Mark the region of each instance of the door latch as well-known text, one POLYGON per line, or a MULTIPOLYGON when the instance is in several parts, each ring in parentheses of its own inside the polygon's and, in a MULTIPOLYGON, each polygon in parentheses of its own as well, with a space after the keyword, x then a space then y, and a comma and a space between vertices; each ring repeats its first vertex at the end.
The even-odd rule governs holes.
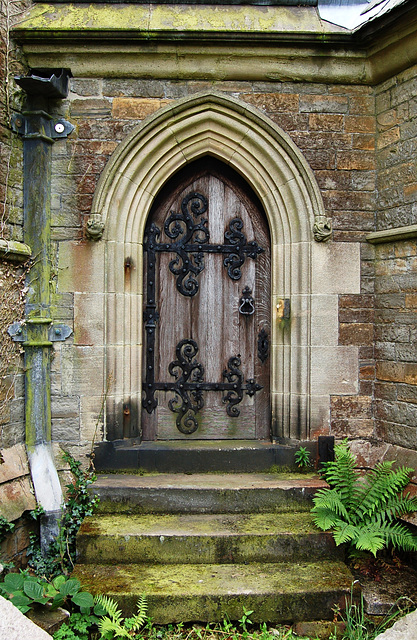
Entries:
POLYGON ((250 315, 254 314, 255 310, 255 302, 252 296, 252 290, 246 286, 242 292, 242 296, 239 301, 239 312, 243 315, 250 315))

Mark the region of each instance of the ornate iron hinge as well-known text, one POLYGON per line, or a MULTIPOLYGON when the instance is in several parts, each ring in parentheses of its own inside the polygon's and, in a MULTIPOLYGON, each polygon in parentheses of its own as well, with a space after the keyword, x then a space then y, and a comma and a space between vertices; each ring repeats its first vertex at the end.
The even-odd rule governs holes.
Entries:
POLYGON ((202 217, 198 222, 194 222, 193 217, 198 218, 208 210, 208 202, 205 196, 195 192, 191 192, 183 200, 181 206, 181 213, 171 212, 164 224, 164 233, 173 242, 165 243, 158 241, 162 231, 153 222, 147 230, 145 242, 145 250, 148 254, 148 261, 154 263, 155 254, 163 251, 177 254, 169 263, 169 269, 176 277, 176 288, 182 295, 191 297, 197 294, 199 287, 197 277, 204 269, 204 253, 220 253, 224 255, 223 263, 227 270, 228 276, 233 280, 239 280, 242 274, 241 269, 247 257, 254 259, 265 250, 254 241, 248 241, 243 231, 243 221, 237 217, 232 219, 224 235, 225 241, 223 245, 209 244, 210 235, 207 226, 208 220, 202 217))
POLYGON ((220 391, 224 392, 222 400, 226 407, 227 414, 231 417, 239 417, 240 411, 236 406, 242 401, 244 393, 251 397, 263 387, 251 379, 247 379, 245 385, 243 373, 240 369, 241 363, 240 355, 233 356, 229 359, 227 367, 223 372, 224 383, 204 382, 204 366, 195 359, 199 350, 196 342, 191 339, 183 339, 176 345, 176 359, 169 364, 168 371, 175 381, 167 382, 144 381, 143 388, 145 394, 141 404, 151 414, 158 404, 155 394, 156 390, 171 391, 175 394, 168 402, 169 409, 177 414, 176 423, 178 429, 181 433, 188 434, 194 433, 198 427, 196 415, 204 406, 203 391, 220 391))

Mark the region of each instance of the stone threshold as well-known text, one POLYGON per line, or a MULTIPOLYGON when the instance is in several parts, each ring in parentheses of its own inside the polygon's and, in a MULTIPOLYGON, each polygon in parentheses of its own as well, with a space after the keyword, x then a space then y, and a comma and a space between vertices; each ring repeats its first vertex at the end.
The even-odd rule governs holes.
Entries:
POLYGON ((246 440, 202 440, 140 441, 133 439, 126 439, 99 443, 96 448, 94 463, 98 471, 121 470, 125 471, 134 469, 149 472, 171 473, 230 472, 253 471, 260 472, 276 467, 289 469, 294 468, 294 455, 301 445, 309 450, 311 462, 315 464, 317 456, 317 441, 298 441, 293 444, 279 444, 268 441, 246 440))

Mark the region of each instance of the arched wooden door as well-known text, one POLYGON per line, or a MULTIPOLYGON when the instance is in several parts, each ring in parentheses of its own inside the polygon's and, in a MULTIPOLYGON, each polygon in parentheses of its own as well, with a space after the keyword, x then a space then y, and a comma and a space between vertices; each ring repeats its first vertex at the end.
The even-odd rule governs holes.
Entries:
POLYGON ((188 166, 171 179, 155 202, 146 229, 144 247, 144 355, 142 407, 142 436, 144 440, 192 439, 267 439, 270 431, 269 361, 270 319, 270 240, 266 219, 258 199, 242 178, 224 164, 207 157, 188 166))

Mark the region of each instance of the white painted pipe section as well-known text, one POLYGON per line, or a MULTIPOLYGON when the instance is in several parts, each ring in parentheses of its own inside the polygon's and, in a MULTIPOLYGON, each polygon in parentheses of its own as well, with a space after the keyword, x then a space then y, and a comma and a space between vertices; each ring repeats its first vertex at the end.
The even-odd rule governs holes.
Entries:
POLYGON ((50 443, 40 443, 28 449, 28 458, 30 466, 33 485, 37 502, 44 510, 46 513, 60 511, 63 503, 63 495, 56 467, 54 462, 52 448, 50 443))

